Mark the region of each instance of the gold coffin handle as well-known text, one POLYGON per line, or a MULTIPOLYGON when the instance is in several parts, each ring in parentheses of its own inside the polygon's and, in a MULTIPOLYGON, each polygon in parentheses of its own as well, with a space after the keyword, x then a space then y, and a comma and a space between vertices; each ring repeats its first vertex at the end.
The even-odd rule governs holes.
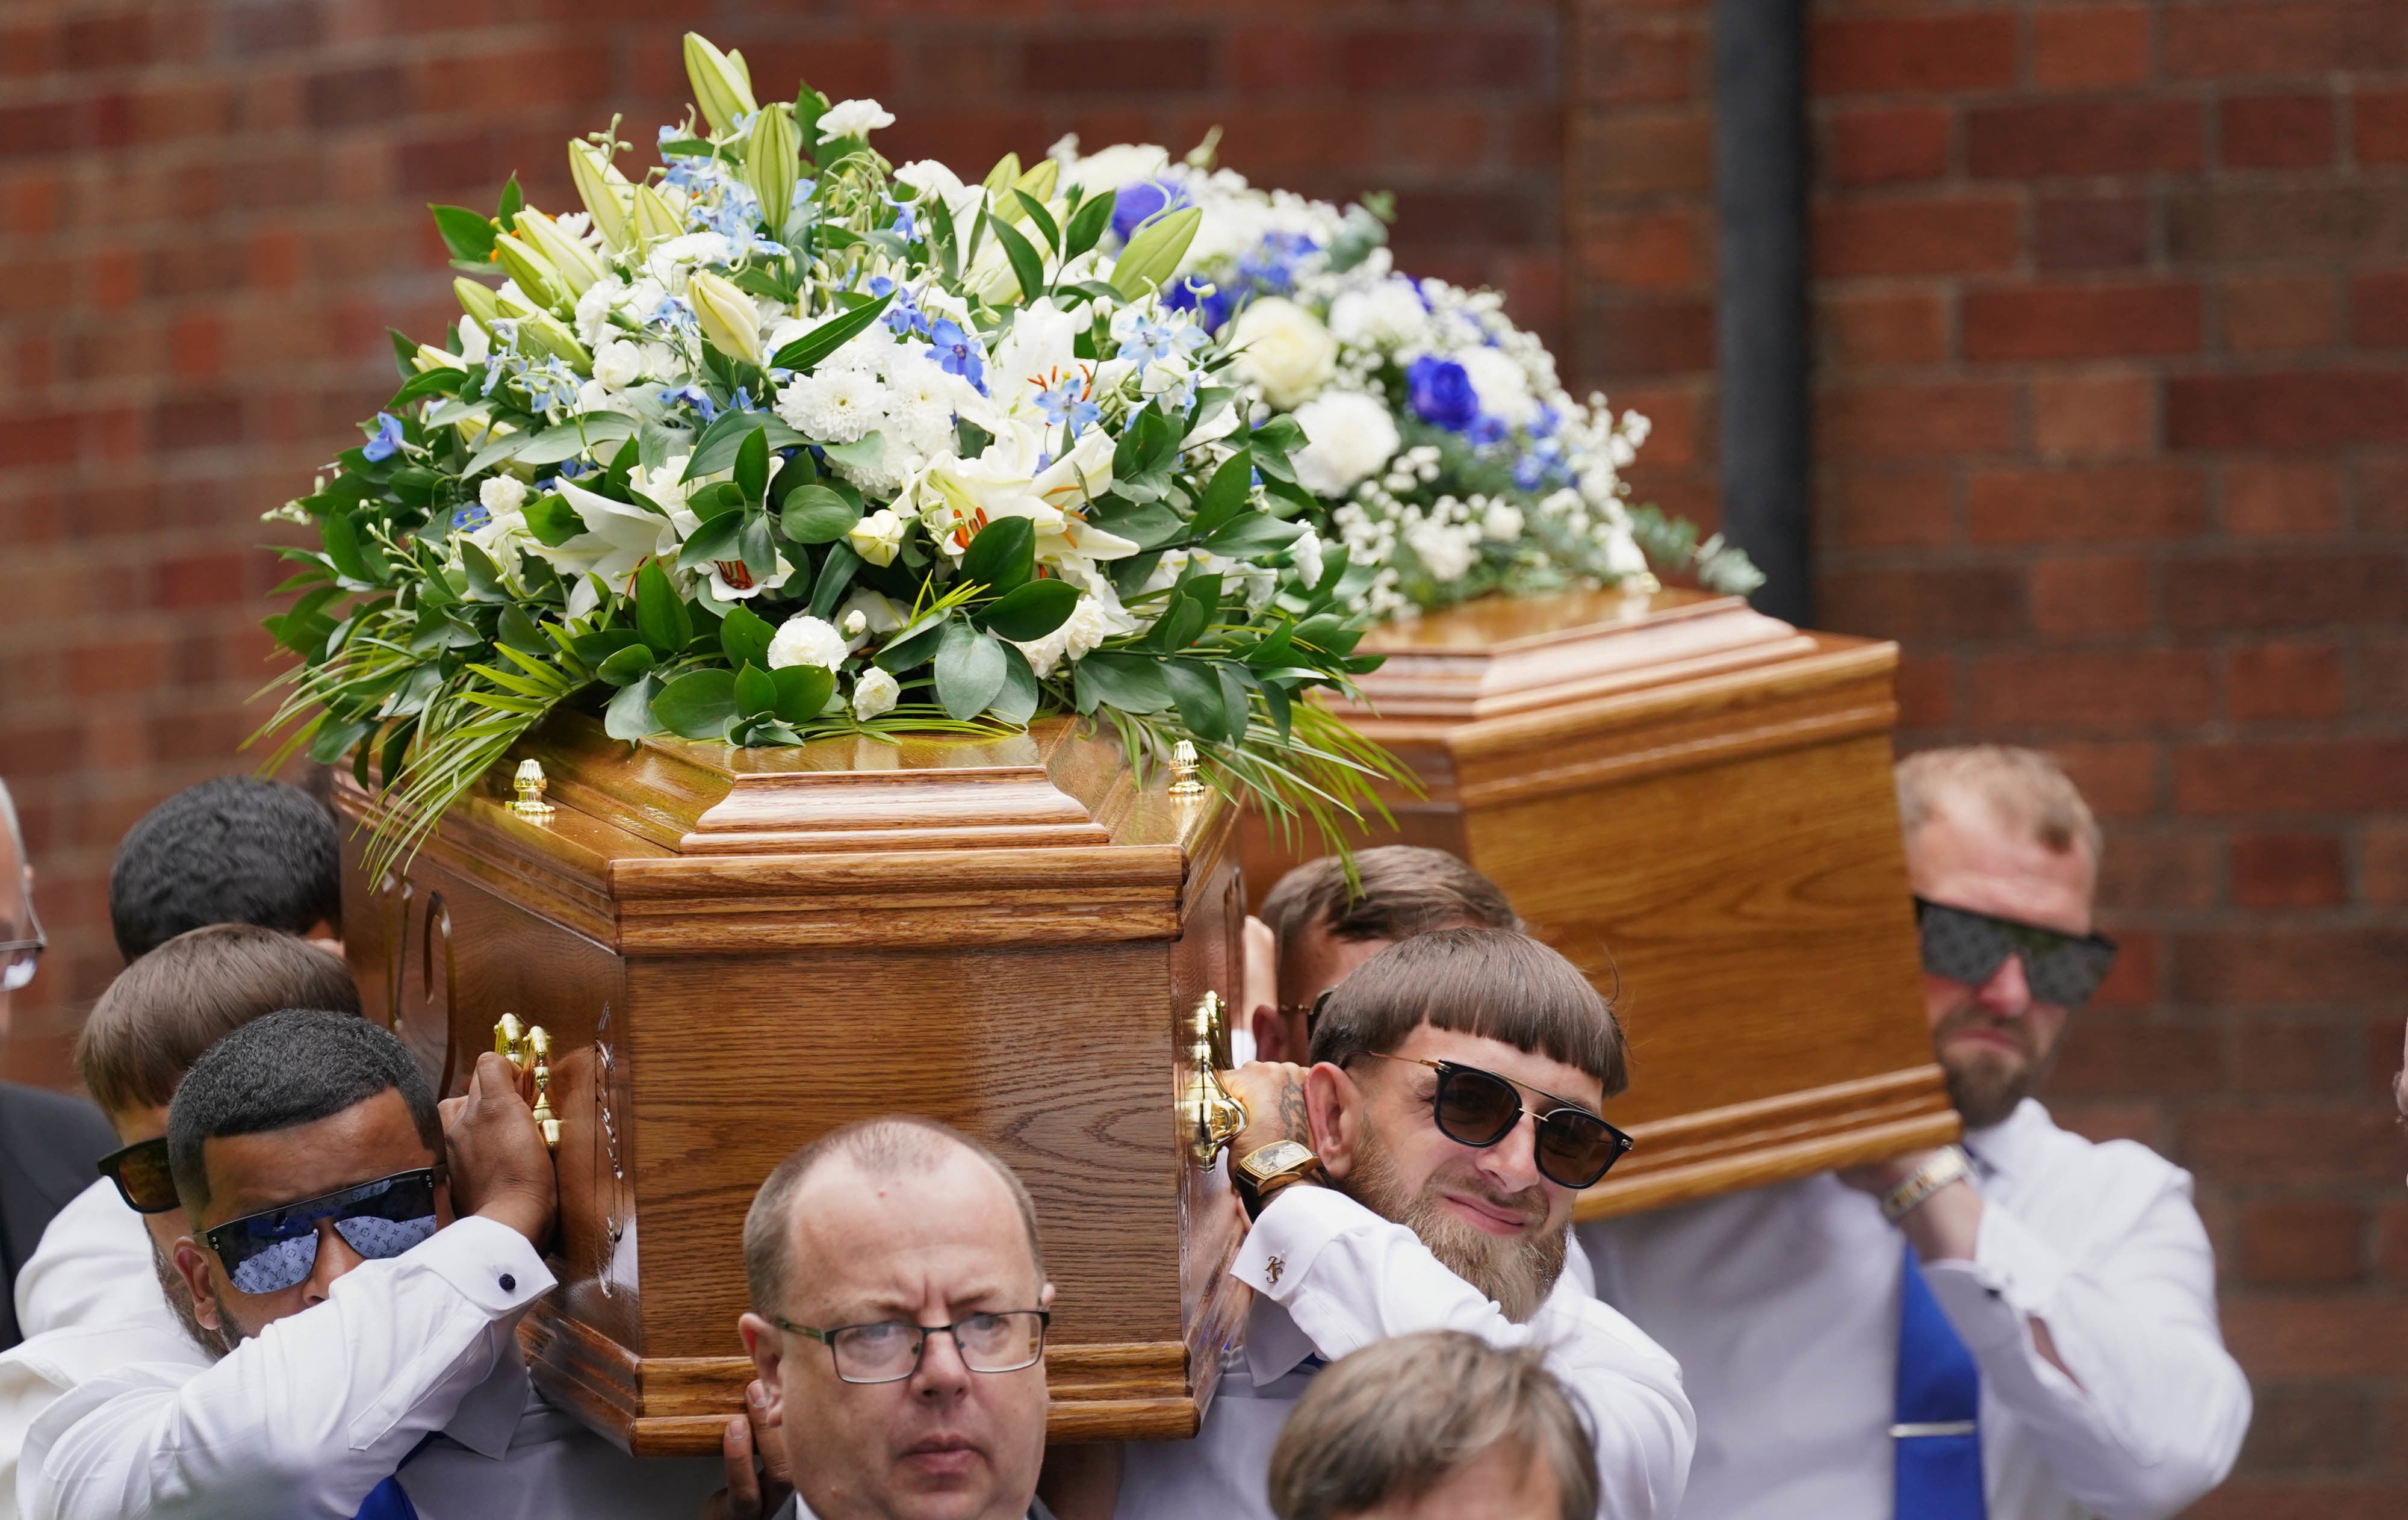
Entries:
POLYGON ((1182 1081, 1177 1107, 1179 1126, 1195 1162, 1199 1168, 1211 1166, 1218 1153, 1231 1142, 1248 1121, 1246 1108, 1225 1087, 1217 1068, 1228 1049, 1224 1003, 1217 992, 1207 992, 1191 1016, 1187 1036, 1188 1070, 1182 1081))
POLYGON ((514 1013, 506 1012, 494 1026, 494 1050, 525 1072, 531 1066, 535 1090, 532 1111, 549 1147, 556 1149, 562 1126, 549 1100, 551 1040, 547 1030, 540 1025, 523 1025, 514 1013))

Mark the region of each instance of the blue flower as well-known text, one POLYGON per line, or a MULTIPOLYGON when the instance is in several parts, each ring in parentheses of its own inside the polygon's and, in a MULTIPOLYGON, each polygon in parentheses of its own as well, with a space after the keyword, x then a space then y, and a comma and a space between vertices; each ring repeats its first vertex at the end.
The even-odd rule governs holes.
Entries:
POLYGON ((1426 354, 1414 361, 1406 372, 1411 404, 1416 415, 1435 425, 1457 432, 1469 427, 1479 415, 1479 398, 1462 365, 1426 354))
POLYGON ((368 461, 380 462, 393 456, 404 442, 403 425, 399 420, 380 410, 377 415, 377 431, 362 448, 362 454, 368 461))
POLYGON ((1464 431, 1468 439, 1477 445, 1493 445, 1503 441, 1507 435, 1506 425, 1501 420, 1491 414, 1481 414, 1464 431))
POLYGON ((1116 193, 1111 224, 1116 234, 1125 243, 1143 222, 1158 213, 1185 207, 1189 203, 1182 187, 1157 180, 1144 180, 1122 187, 1116 193))
POLYGON ((647 319, 648 324, 670 330, 692 328, 696 325, 696 319, 690 305, 681 296, 665 295, 647 319))
POLYGON ((1296 288, 1297 265, 1306 257, 1319 251, 1319 245, 1304 233, 1270 233, 1237 263, 1237 277, 1265 294, 1288 294, 1296 288))
POLYGON ((1050 424, 1068 424, 1070 437, 1075 438, 1079 433, 1097 420, 1099 409, 1096 404, 1084 398, 1084 380, 1075 376, 1062 380, 1053 388, 1041 391, 1036 401, 1050 424))
POLYGON ((1118 349, 1116 356, 1141 366, 1168 357, 1173 353, 1176 344, 1172 330, 1168 324, 1141 318, 1131 324, 1118 349))
POLYGON ((982 395, 988 394, 983 378, 983 354, 978 344, 950 319, 938 319, 930 327, 929 336, 939 366, 947 372, 966 378, 982 395))
POLYGON ((475 531, 487 525, 491 521, 491 514, 481 503, 472 502, 455 510, 451 519, 451 525, 456 531, 475 531))
POLYGON ((1536 419, 1529 423, 1526 430, 1533 438, 1548 438, 1553 437, 1560 424, 1560 415, 1553 407, 1541 405, 1536 419))
POLYGON ((695 385, 689 384, 678 388, 661 391, 658 399, 666 406, 683 400, 701 412, 706 425, 716 420, 720 409, 709 394, 695 385))

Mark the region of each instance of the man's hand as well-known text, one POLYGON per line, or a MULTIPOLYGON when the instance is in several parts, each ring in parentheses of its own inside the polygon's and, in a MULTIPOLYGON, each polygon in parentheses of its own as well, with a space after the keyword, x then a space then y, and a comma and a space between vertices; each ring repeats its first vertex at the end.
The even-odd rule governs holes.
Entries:
POLYGON ((1244 1106, 1249 1119, 1230 1144, 1232 1161, 1263 1147, 1287 1140, 1312 1148, 1312 1140, 1305 1097, 1306 1068, 1289 1063, 1255 1062, 1222 1075, 1225 1087, 1244 1106))
POLYGON ((516 1068, 503 1056, 489 1051, 479 1055, 466 1096, 442 1105, 454 1212, 489 1217, 520 1232, 539 1251, 552 1232, 557 1210, 557 1183, 552 1162, 540 1129, 520 1091, 516 1068))
POLYGON ((1840 1170, 1835 1174, 1844 1185, 1869 1194, 1878 1200, 1904 1182, 1937 1154, 1937 1151, 1922 1151, 1890 1158, 1883 1161, 1840 1170))
POLYGON ((727 1487, 712 1497, 703 1512, 703 1520, 761 1520, 781 1507, 792 1489, 791 1474, 776 1424, 766 1415, 766 1398, 760 1382, 747 1384, 747 1416, 728 1420, 723 1438, 723 1454, 727 1487), (756 1470, 755 1452, 761 1458, 756 1470))

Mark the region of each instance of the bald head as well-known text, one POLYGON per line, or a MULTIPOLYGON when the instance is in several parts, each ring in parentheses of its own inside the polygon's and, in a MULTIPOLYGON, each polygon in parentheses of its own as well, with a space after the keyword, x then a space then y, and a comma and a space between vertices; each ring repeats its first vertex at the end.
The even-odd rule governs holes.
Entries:
POLYGON ((934 1203, 959 1189, 964 1180, 955 1164, 968 1162, 1003 1187, 1020 1219, 1037 1282, 1045 1281, 1033 1202, 1018 1177, 983 1144, 946 1125, 915 1115, 896 1115, 855 1122, 839 1127, 792 1153, 763 1183, 747 1215, 743 1238, 749 1289, 755 1307, 775 1311, 784 1304, 792 1279, 797 1210, 821 1172, 828 1183, 900 1183, 905 1193, 924 1187, 934 1203))

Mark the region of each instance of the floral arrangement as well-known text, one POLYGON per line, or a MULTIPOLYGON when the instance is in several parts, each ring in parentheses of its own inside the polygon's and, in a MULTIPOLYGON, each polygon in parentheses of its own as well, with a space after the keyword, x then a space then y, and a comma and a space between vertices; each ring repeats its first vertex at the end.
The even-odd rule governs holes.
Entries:
POLYGON ((756 103, 743 60, 689 34, 684 59, 700 114, 659 132, 660 166, 638 171, 612 129, 568 146, 582 213, 549 216, 525 204, 513 178, 494 213, 433 208, 456 264, 463 317, 438 348, 393 335, 404 383, 308 493, 275 513, 316 527, 269 629, 299 659, 268 732, 383 787, 380 861, 399 855, 538 718, 566 703, 596 713, 610 733, 777 746, 838 733, 1007 733, 1047 712, 1110 723, 1140 766, 1190 741, 1216 785, 1332 833, 1394 764, 1301 693, 1351 686, 1378 658, 1354 654, 1372 568, 1318 541, 1293 418, 1250 418, 1222 349, 1194 308, 1163 296, 1203 217, 1191 207, 1130 221, 1113 186, 1048 158, 1025 170, 1010 156, 977 184, 931 161, 892 166, 868 142, 893 118, 871 100, 756 103))
POLYGON ((1647 506, 1630 506, 1621 472, 1647 438, 1647 419, 1566 394, 1544 345, 1504 317, 1501 296, 1398 274, 1385 244, 1383 198, 1348 208, 1251 186, 1234 171, 1212 169, 1211 142, 1178 163, 1158 147, 1122 145, 1082 157, 1071 136, 1052 150, 1065 175, 1115 188, 1114 231, 1127 237, 1146 220, 1192 208, 1200 218, 1167 300, 1235 349, 1242 398, 1256 410, 1295 419, 1308 441, 1293 457, 1297 479, 1312 493, 1315 536, 1376 571, 1346 606, 1379 618, 1405 616, 1492 593, 1530 594, 1584 582, 1652 584, 1648 561, 1693 574, 1709 588, 1746 594, 1763 580, 1741 552, 1647 506))

